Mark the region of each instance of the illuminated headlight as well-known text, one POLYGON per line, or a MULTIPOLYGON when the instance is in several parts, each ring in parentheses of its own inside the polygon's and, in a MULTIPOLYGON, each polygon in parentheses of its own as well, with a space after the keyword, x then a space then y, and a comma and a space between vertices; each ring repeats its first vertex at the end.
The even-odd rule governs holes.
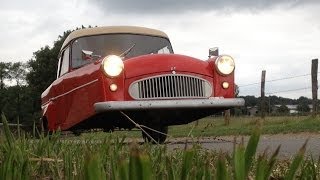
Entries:
POLYGON ((115 77, 120 75, 124 68, 124 64, 122 60, 119 56, 114 55, 110 55, 106 57, 103 60, 102 64, 102 68, 106 75, 110 76, 111 77, 115 77))
POLYGON ((224 56, 219 56, 216 61, 215 63, 217 68, 218 72, 223 75, 227 75, 231 74, 234 70, 235 68, 235 64, 233 58, 231 56, 223 55, 224 56))

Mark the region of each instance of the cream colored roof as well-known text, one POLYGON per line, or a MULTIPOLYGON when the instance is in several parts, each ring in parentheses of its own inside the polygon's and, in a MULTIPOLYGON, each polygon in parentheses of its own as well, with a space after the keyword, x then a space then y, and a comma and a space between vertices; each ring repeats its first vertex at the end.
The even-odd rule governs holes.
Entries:
POLYGON ((127 26, 108 26, 104 27, 98 27, 83 29, 78 30, 74 31, 67 37, 62 46, 62 49, 71 41, 74 39, 81 37, 94 35, 107 34, 125 33, 136 34, 142 34, 147 35, 158 36, 168 38, 168 37, 164 32, 157 30, 143 27, 127 26))

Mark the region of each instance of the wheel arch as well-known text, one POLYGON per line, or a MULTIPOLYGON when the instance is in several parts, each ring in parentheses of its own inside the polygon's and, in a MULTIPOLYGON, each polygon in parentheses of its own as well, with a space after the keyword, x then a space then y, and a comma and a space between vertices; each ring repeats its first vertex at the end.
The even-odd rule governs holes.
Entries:
POLYGON ((56 123, 55 124, 56 114, 56 110, 55 103, 52 102, 52 101, 47 104, 47 105, 43 107, 41 120, 41 126, 43 125, 42 123, 45 122, 46 122, 47 128, 47 130, 53 130, 57 127, 55 127, 56 123))

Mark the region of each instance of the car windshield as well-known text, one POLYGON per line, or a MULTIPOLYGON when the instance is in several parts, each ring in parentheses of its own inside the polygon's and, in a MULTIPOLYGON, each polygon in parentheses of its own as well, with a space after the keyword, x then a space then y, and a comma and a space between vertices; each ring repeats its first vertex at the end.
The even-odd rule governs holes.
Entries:
MULTIPOLYGON (((88 51, 92 52, 92 57, 97 57, 101 57, 109 55, 120 55, 124 53, 126 54, 124 59, 149 54, 168 54, 173 52, 171 45, 168 39, 161 37, 144 35, 130 34, 109 34, 107 35, 102 35, 83 37, 77 39, 73 42, 72 47, 72 67, 75 68, 82 66, 93 61, 84 60, 82 55, 83 51, 88 51)), ((93 58, 93 60, 96 59, 98 58, 93 58)))

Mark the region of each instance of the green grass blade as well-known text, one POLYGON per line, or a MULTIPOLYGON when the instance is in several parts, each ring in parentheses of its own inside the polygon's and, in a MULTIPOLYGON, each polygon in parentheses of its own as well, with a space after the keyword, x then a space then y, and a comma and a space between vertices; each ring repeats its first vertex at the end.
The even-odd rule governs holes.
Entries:
POLYGON ((132 180, 138 180, 142 178, 141 167, 140 163, 139 162, 139 157, 140 153, 138 149, 136 148, 138 147, 133 147, 135 148, 131 149, 129 161, 129 179, 132 180))
POLYGON ((213 179, 213 176, 211 176, 211 172, 210 169, 211 171, 210 167, 210 163, 208 159, 205 165, 204 172, 204 178, 202 179, 206 180, 210 180, 213 179))
POLYGON ((296 175, 301 179, 318 179, 313 175, 315 175, 314 170, 313 172, 314 164, 314 163, 312 159, 310 160, 311 159, 306 159, 306 161, 305 159, 301 165, 301 170, 299 175, 296 175))
POLYGON ((310 158, 311 164, 310 163, 312 174, 313 179, 317 179, 317 173, 316 166, 314 165, 316 165, 314 160, 312 156, 313 155, 310 156, 311 160, 310 158))
POLYGON ((227 180, 228 175, 226 161, 224 156, 221 152, 220 154, 217 161, 216 166, 216 179, 223 180, 227 180))
POLYGON ((270 158, 268 162, 268 165, 267 170, 265 174, 265 179, 268 179, 271 175, 273 169, 277 159, 276 159, 280 151, 281 146, 280 144, 270 158))
POLYGON ((6 141, 9 146, 10 147, 11 147, 14 140, 13 134, 11 132, 9 128, 8 122, 5 116, 4 115, 3 113, 1 116, 1 117, 3 125, 3 127, 5 138, 6 141))
POLYGON ((267 169, 268 167, 268 163, 266 159, 265 152, 264 154, 258 157, 256 168, 256 178, 254 179, 259 180, 266 180, 269 178, 266 178, 267 169))
POLYGON ((138 147, 133 147, 135 148, 131 149, 129 165, 129 179, 132 180, 144 180, 153 179, 152 177, 151 164, 148 156, 141 153, 137 148, 138 147))
POLYGON ((169 180, 175 180, 174 172, 173 171, 173 166, 172 168, 173 165, 170 158, 168 157, 166 157, 166 165, 167 175, 168 173, 167 178, 169 180))
POLYGON ((305 151, 306 151, 306 147, 308 140, 306 140, 306 141, 300 149, 298 153, 295 156, 293 160, 285 177, 285 180, 291 180, 295 178, 295 175, 300 165, 303 160, 305 151))
POLYGON ((86 160, 84 165, 85 171, 85 179, 88 180, 99 180, 106 179, 105 173, 102 166, 101 161, 99 161, 100 157, 96 154, 90 154, 87 152, 86 160))
POLYGON ((245 177, 247 177, 252 163, 252 161, 254 158, 259 141, 260 135, 260 129, 258 126, 253 132, 253 133, 250 138, 247 145, 245 152, 245 177))
POLYGON ((237 180, 244 180, 245 178, 245 150, 242 142, 240 145, 235 147, 234 154, 234 160, 233 158, 234 164, 234 173, 235 177, 233 177, 237 180))
POLYGON ((124 180, 128 180, 128 165, 126 161, 124 160, 126 159, 121 159, 119 165, 118 175, 119 179, 124 180))
POLYGON ((184 155, 182 166, 181 173, 181 180, 186 180, 190 171, 192 163, 192 162, 194 155, 194 151, 192 150, 185 150, 184 155))
POLYGON ((151 167, 152 167, 149 157, 145 154, 141 154, 139 158, 142 170, 142 178, 143 176, 142 180, 146 180, 153 179, 152 176, 152 172, 151 167))

